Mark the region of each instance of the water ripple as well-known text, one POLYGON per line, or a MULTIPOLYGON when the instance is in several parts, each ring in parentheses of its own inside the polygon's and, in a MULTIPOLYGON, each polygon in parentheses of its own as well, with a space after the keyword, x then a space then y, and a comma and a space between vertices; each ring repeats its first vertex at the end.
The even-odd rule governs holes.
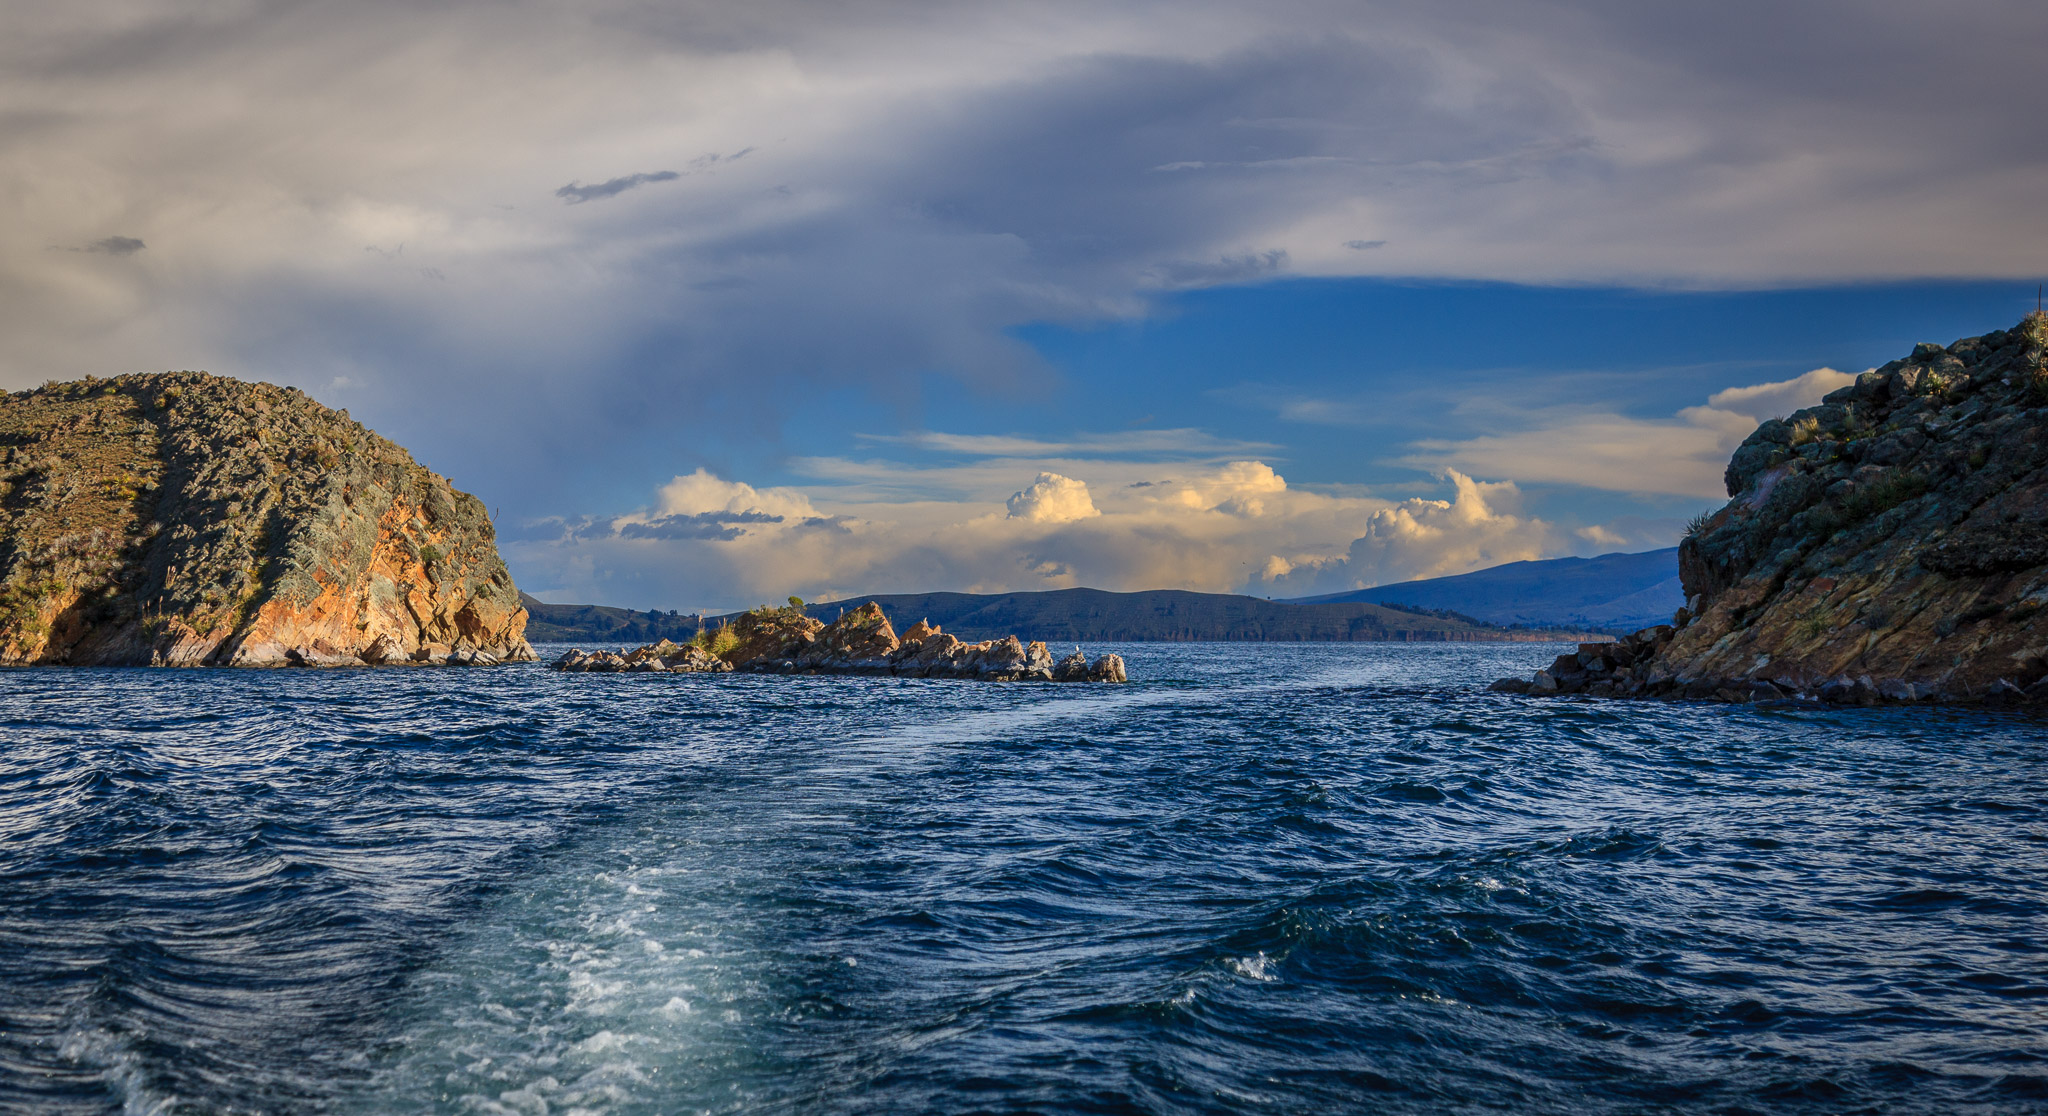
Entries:
POLYGON ((2020 1112, 2048 1108, 2048 724, 2025 714, 1531 702, 1473 691, 1472 682, 1541 666, 1555 647, 1124 646, 1140 682, 1114 690, 867 679, 556 675, 538 668, 324 672, 5 671, 0 692, 0 1113, 1267 1112, 2020 1112))

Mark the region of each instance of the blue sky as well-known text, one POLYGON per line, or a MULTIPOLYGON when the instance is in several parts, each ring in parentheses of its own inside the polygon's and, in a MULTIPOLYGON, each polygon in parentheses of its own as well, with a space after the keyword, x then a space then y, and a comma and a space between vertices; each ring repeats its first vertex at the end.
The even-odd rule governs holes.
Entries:
POLYGON ((1019 330, 1066 387, 999 414, 945 391, 927 392, 928 424, 937 429, 978 430, 992 422, 1042 434, 1088 427, 1202 427, 1284 446, 1291 481, 1319 484, 1421 485, 1427 477, 1399 460, 1401 448, 1420 438, 1456 438, 1499 429, 1494 407, 1607 406, 1644 419, 1664 418, 1727 387, 1792 378, 1824 365, 1858 372, 1902 355, 1920 340, 1951 341, 2015 319, 2032 305, 2032 289, 2013 282, 1915 283, 1766 291, 1708 292, 1369 280, 1306 280, 1178 294, 1150 318, 1088 330, 1040 326, 1019 330))
POLYGON ((0 16, 0 198, 0 384, 185 367, 296 385, 371 424, 498 510, 505 552, 521 585, 549 599, 682 609, 910 589, 1185 588, 1280 594, 1324 592, 1535 557, 1668 545, 1683 519, 1714 502, 1721 463, 1747 430, 1910 348, 2009 325, 2026 309, 2048 253, 2048 126, 2031 79, 2048 44, 2048 8, 2005 0, 1647 5, 1610 0, 929 3, 724 0, 307 4, 284 0, 79 0, 0 16))
MULTIPOLYGON (((2015 280, 1915 282, 1766 290, 1710 291, 1359 279, 1284 279, 1174 294, 1139 318, 1078 328, 1036 322, 1011 331, 1037 362, 1022 382, 968 385, 937 371, 907 378, 888 394, 850 387, 786 402, 778 427, 736 440, 688 432, 669 450, 674 461, 827 500, 841 488, 859 489, 859 500, 998 506, 1004 486, 1024 487, 1034 455, 1074 454, 1128 470, 1156 464, 1163 472, 1252 457, 1283 475, 1290 489, 1372 498, 1440 500, 1455 493, 1443 471, 1465 464, 1454 452, 1418 452, 1418 446, 1526 431, 1541 437, 1587 413, 1611 412, 1642 423, 1638 452, 1653 457, 1673 416, 1731 388, 1794 381, 1816 369, 1862 371, 1908 352, 1918 340, 1952 341, 2015 319, 2032 305, 2033 291, 2015 280), (991 458, 1026 469, 986 477, 991 458)), ((1621 474, 1602 487, 1492 463, 1477 478, 1516 484, 1520 516, 1551 525, 1533 555, 1588 554, 1671 545, 1689 517, 1714 505, 1725 445, 1694 471, 1709 493, 1663 491, 1621 474), (1609 534, 1574 534, 1601 525, 1609 534)), ((1223 588, 1273 594, 1351 588, 1352 570, 1333 580, 1270 584, 1246 566, 1223 588)), ((627 516, 647 502, 631 476, 613 485, 593 512, 627 516)), ((923 571, 875 590, 920 589, 923 571)), ((1456 568, 1405 569, 1419 576, 1456 568)))

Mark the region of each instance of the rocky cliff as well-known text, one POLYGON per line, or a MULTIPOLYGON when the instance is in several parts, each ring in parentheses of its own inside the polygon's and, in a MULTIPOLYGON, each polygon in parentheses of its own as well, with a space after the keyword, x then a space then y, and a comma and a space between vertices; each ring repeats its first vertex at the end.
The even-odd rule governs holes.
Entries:
POLYGON ((1585 645, 1530 681, 1503 680, 1498 689, 1741 700, 1801 695, 1833 702, 2036 702, 2048 699, 2048 319, 2036 314, 2016 328, 1941 346, 1927 343, 1787 419, 1765 422, 1736 451, 1725 475, 1731 502, 1696 524, 1679 549, 1680 574, 1688 601, 1669 625, 1640 632, 1618 645, 1585 645))
POLYGON ((0 662, 12 664, 333 665, 421 662, 483 663, 535 657, 523 636, 526 617, 482 503, 418 464, 398 446, 294 389, 181 371, 66 383, 0 396, 0 662))
POLYGON ((881 606, 871 601, 827 625, 805 614, 800 607, 759 609, 739 616, 731 625, 686 646, 664 641, 626 653, 570 651, 552 664, 555 669, 576 672, 694 673, 739 671, 790 674, 840 674, 1009 681, 1126 682, 1127 676, 1122 657, 1107 653, 1091 663, 1079 650, 1056 663, 1043 642, 1023 643, 1014 636, 968 644, 921 620, 899 638, 881 606))

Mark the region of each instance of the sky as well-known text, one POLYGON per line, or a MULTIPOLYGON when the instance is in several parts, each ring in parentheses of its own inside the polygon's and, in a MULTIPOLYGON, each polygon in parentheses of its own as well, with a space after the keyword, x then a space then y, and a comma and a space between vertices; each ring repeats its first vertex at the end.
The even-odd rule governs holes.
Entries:
POLYGON ((1280 597, 1337 591, 1527 559, 1670 546, 1689 517, 1719 503, 1726 456, 1749 430, 1910 349, 2012 325, 2048 269, 2048 123, 2036 74, 2048 45, 2048 6, 2017 2, 1733 2, 1682 6, 1600 1, 916 3, 179 0, 0 3, 0 385, 189 367, 296 386, 366 422, 493 507, 515 579, 542 599, 690 611, 888 591, 1183 588, 1280 597))

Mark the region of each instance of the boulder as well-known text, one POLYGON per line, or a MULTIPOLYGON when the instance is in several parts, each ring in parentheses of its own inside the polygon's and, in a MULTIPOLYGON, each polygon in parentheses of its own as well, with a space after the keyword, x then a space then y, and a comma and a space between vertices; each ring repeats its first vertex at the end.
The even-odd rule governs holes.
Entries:
POLYGON ((1123 683, 1127 682, 1128 678, 1124 661, 1121 656, 1114 653, 1109 653, 1100 657, 1090 666, 1088 680, 1092 682, 1123 683))
POLYGON ((630 661, 637 663, 650 660, 663 660, 681 655, 684 651, 681 646, 668 639, 663 639, 657 643, 638 648, 627 656, 630 661))
POLYGON ((846 613, 816 634, 810 643, 793 657, 799 669, 840 673, 890 673, 890 657, 901 647, 890 623, 878 604, 870 602, 846 613))
POLYGON ((667 656, 662 660, 669 671, 683 673, 727 673, 733 669, 731 664, 710 654, 701 648, 692 646, 683 649, 678 653, 667 656))
POLYGON ((1058 682, 1087 681, 1089 663, 1086 655, 1077 647, 1072 653, 1059 661, 1054 667, 1052 673, 1053 680, 1058 682))
POLYGON ((800 609, 771 607, 754 610, 737 617, 729 628, 739 642, 722 657, 737 667, 744 667, 752 663, 794 659, 810 646, 825 625, 803 613, 800 609))

